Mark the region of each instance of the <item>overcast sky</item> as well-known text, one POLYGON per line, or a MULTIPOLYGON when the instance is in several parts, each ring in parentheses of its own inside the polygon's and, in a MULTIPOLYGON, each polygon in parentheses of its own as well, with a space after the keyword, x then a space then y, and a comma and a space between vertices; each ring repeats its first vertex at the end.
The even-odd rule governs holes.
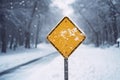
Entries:
POLYGON ((62 15, 67 16, 71 16, 74 11, 72 7, 71 8, 71 4, 75 2, 75 0, 52 0, 52 4, 51 5, 52 7, 56 7, 60 9, 61 11, 62 9, 62 15))

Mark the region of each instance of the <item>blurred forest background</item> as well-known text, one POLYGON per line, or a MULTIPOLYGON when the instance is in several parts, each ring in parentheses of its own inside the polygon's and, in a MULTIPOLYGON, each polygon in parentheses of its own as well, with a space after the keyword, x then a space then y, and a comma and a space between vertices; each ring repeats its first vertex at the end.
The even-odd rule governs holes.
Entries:
MULTIPOLYGON (((1 52, 5 52, 8 50, 6 49, 11 49, 16 50, 18 47, 23 46, 26 48, 30 48, 33 47, 37 48, 37 44, 44 42, 48 43, 47 42, 46 37, 53 27, 55 27, 58 22, 66 15, 62 14, 62 9, 59 9, 59 8, 52 5, 54 1, 58 1, 56 0, 0 0, 0 46, 1 52)), ((115 44, 117 44, 117 40, 120 36, 120 0, 74 0, 72 4, 69 4, 70 8, 71 6, 73 10, 73 14, 67 16, 74 22, 75 22, 80 29, 83 30, 87 37, 86 41, 83 43, 88 44, 93 44, 97 47, 104 46, 111 46, 115 44)), ((61 5, 57 4, 60 6, 63 6, 61 5)))

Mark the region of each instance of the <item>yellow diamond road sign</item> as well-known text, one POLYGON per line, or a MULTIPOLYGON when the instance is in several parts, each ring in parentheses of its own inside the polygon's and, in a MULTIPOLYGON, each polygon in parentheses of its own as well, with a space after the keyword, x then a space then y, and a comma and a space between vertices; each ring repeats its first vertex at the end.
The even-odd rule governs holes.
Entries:
POLYGON ((85 37, 85 36, 76 26, 68 17, 64 17, 62 21, 51 31, 47 37, 48 41, 62 54, 64 58, 68 58, 77 47, 84 41, 85 37))

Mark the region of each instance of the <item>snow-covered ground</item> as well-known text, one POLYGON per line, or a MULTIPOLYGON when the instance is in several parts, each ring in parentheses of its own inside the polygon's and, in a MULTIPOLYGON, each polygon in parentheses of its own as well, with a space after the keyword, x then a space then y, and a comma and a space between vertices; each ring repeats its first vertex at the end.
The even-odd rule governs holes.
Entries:
MULTIPOLYGON (((107 48, 96 48, 84 45, 81 45, 81 46, 77 48, 73 54, 69 57, 69 80, 120 80, 120 49, 118 48, 113 47, 107 48)), ((25 67, 22 69, 15 71, 15 72, 8 75, 2 76, 2 78, 0 78, 0 80, 64 80, 64 60, 62 56, 61 55, 53 58, 53 56, 47 57, 42 62, 33 63, 35 64, 31 66, 26 68, 25 67), (53 60, 50 60, 51 59, 53 60)), ((51 50, 55 51, 55 49, 52 49, 54 48, 50 46, 51 50)))
MULTIPOLYGON (((70 56, 69 61, 69 80, 120 80, 120 49, 116 48, 110 48, 106 49, 94 48, 87 47, 83 45, 82 45, 70 56)), ((38 68, 37 67, 33 68, 32 72, 33 71, 35 71, 34 74, 30 74, 30 78, 29 76, 27 80, 40 80, 38 79, 45 80, 64 80, 64 68, 63 57, 59 56, 53 60, 53 61, 46 65, 42 67, 38 71, 38 68), (33 75, 36 74, 38 75, 33 75)))
POLYGON ((20 48, 16 51, 12 51, 10 50, 6 53, 0 53, 0 72, 2 72, 9 69, 14 67, 25 63, 35 59, 41 57, 45 56, 53 52, 55 52, 55 51, 52 47, 51 49, 51 45, 50 45, 43 43, 39 45, 38 44, 38 48, 27 49, 21 48, 23 47, 20 48))

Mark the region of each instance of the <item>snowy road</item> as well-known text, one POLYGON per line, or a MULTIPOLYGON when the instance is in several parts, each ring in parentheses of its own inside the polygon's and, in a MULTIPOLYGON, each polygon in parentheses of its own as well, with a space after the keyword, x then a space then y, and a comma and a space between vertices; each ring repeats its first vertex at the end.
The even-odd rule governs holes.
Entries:
POLYGON ((3 71, 3 75, 1 72, 0 76, 0 80, 15 80, 13 79, 22 80, 27 80, 24 78, 26 78, 24 74, 28 73, 26 74, 29 75, 30 73, 25 72, 33 69, 37 67, 37 69, 41 68, 42 65, 45 64, 49 63, 51 61, 57 56, 58 56, 57 52, 55 52, 50 54, 49 54, 43 57, 38 58, 27 63, 17 66, 14 68, 7 70, 4 72, 3 71), (22 76, 20 75, 24 75, 24 77, 22 76))
MULTIPOLYGON (((107 48, 97 48, 89 46, 81 45, 69 58, 69 80, 120 80, 120 49, 118 48, 113 47, 107 48)), ((50 55, 39 60, 35 62, 25 66, 20 67, 20 68, 15 70, 8 74, 4 75, 0 77, 0 80, 64 80, 64 60, 62 56, 61 57, 59 53, 55 53, 51 55, 50 55)))

